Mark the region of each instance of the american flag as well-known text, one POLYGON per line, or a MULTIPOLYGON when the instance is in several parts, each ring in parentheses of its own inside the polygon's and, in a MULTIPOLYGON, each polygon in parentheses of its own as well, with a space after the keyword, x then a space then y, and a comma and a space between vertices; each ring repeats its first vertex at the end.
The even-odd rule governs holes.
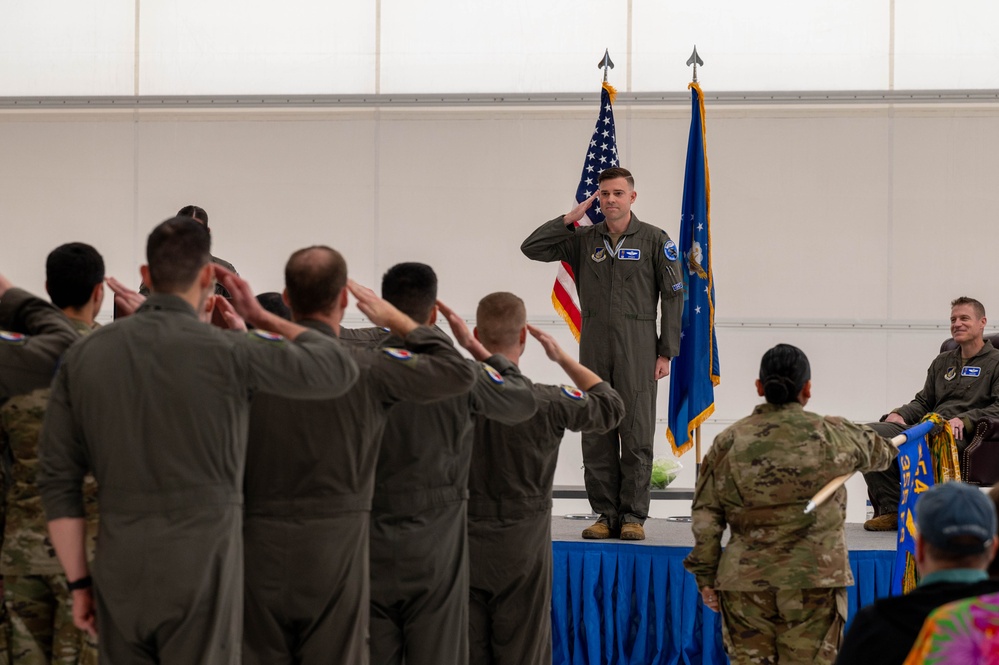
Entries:
MULTIPOLYGON (((601 105, 595 128, 587 149, 579 184, 574 198, 578 204, 590 197, 597 189, 597 177, 602 170, 619 165, 614 119, 612 105, 617 91, 608 84, 604 82, 601 93, 601 105)), ((571 267, 563 261, 559 267, 552 294, 552 301, 555 308, 569 326, 576 340, 580 339, 581 320, 576 282, 571 267)), ((577 226, 595 224, 605 221, 598 204, 594 202, 583 219, 577 222, 577 226)))

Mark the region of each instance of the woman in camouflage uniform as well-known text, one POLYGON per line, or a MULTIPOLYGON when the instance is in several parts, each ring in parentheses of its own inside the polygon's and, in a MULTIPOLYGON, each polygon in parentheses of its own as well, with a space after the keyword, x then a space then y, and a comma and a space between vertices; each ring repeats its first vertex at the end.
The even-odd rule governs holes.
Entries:
POLYGON ((846 491, 843 487, 812 513, 803 513, 808 500, 831 478, 854 471, 882 470, 891 464, 897 452, 890 443, 868 428, 833 417, 825 417, 803 410, 810 397, 810 366, 803 351, 781 343, 764 354, 755 388, 767 402, 719 434, 703 461, 692 507, 695 546, 685 561, 686 568, 694 574, 706 605, 722 615, 723 639, 732 663, 833 663, 841 640, 846 616, 846 586, 853 584, 844 533, 846 491), (720 541, 727 524, 732 537, 723 552, 720 541))

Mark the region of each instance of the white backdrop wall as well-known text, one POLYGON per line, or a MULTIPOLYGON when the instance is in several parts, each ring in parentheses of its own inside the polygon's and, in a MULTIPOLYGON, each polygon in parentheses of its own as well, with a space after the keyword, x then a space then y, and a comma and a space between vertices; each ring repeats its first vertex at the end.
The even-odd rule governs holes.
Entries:
MULTIPOLYGON (((596 112, 595 107, 495 107, 152 111, 0 112, 0 271, 37 293, 43 290, 45 254, 60 242, 89 241, 103 253, 110 273, 136 285, 147 232, 183 205, 196 202, 210 211, 215 253, 233 262, 258 291, 281 289, 283 260, 297 247, 325 242, 344 251, 355 279, 376 286, 384 269, 401 260, 420 260, 434 265, 441 279, 441 297, 471 320, 478 297, 494 290, 510 290, 524 296, 532 321, 558 333, 566 347, 574 344, 548 300, 555 267, 526 260, 518 245, 536 225, 568 209, 596 112)), ((707 116, 718 327, 722 374, 715 417, 704 428, 705 442, 758 403, 752 385, 762 352, 781 340, 802 346, 813 362, 813 409, 866 422, 912 397, 947 330, 948 300, 967 293, 997 308, 985 279, 995 240, 992 226, 999 195, 992 181, 999 165, 999 106, 801 106, 709 107, 707 116)), ((636 213, 676 236, 690 107, 619 106, 616 111, 620 152, 637 179, 636 213)), ((578 436, 568 436, 561 452, 557 484, 582 484, 578 436)), ((563 382, 563 378, 532 345, 523 366, 536 380, 563 382)), ((658 455, 669 450, 664 435, 668 382, 660 388, 658 455)), ((863 518, 863 484, 852 482, 851 520, 863 518)), ((692 487, 694 459, 690 453, 677 485, 692 487)), ((686 512, 687 505, 656 504, 654 514, 686 512)))

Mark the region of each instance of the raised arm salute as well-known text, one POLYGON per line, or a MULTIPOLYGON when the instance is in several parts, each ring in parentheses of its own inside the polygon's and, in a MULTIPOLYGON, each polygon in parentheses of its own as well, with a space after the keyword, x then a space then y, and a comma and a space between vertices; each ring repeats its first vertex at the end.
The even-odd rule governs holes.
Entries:
POLYGON ((600 173, 596 192, 566 214, 543 224, 523 242, 521 249, 528 258, 545 262, 566 261, 575 275, 581 308, 580 362, 601 376, 608 379, 630 410, 620 426, 606 434, 583 433, 584 478, 591 507, 601 518, 582 532, 585 538, 606 538, 619 534, 622 539, 644 540, 644 524, 649 508, 657 381, 669 374, 669 362, 679 351, 684 284, 676 246, 663 229, 639 221, 630 209, 637 196, 631 172, 615 166, 600 173), (592 226, 573 226, 591 205, 599 205, 606 222, 592 226), (656 320, 661 321, 657 335, 656 320))

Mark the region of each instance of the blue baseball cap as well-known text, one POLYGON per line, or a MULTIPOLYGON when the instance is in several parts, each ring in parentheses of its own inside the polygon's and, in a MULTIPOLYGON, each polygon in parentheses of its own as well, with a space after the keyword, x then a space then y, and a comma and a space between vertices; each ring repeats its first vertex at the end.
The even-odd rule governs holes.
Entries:
POLYGON ((984 553, 997 534, 997 517, 995 505, 979 488, 957 481, 938 484, 922 493, 916 504, 916 521, 920 537, 938 549, 960 555, 984 553))

